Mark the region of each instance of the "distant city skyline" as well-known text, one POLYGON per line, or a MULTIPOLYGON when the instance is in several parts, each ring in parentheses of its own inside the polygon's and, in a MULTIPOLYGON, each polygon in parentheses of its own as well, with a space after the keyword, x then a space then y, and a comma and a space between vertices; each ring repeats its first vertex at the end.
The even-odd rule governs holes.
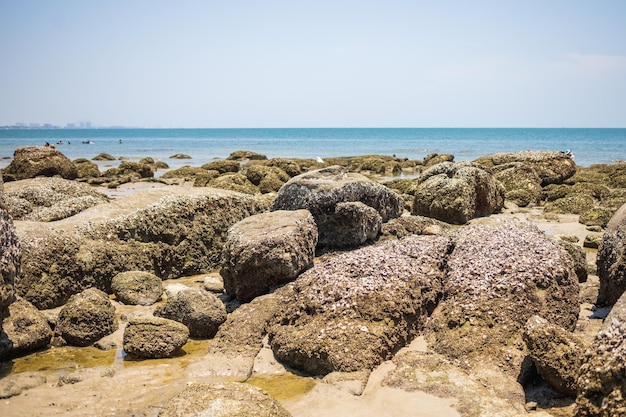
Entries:
POLYGON ((60 0, 53 2, 0 0, 0 126, 15 126, 19 123, 64 126, 89 120, 92 127, 122 126, 155 128, 336 127, 626 127, 626 24, 626 1, 565 0, 510 2, 492 0, 460 1, 391 0, 384 2, 368 0, 322 0, 311 2, 234 0, 230 2, 187 0, 175 3, 142 0, 98 2, 60 0))

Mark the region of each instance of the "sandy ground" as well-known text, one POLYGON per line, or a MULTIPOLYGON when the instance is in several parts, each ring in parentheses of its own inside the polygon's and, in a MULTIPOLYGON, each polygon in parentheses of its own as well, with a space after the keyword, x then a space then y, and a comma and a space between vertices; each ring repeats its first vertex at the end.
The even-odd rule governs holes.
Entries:
MULTIPOLYGON (((123 326, 109 338, 119 346, 106 352, 93 348, 54 348, 3 364, 12 367, 10 377, 32 371, 41 372, 47 377, 46 382, 10 398, 0 400, 0 417, 22 416, 157 416, 160 405, 188 384, 217 378, 201 376, 188 370, 202 366, 210 341, 190 341, 184 348, 186 354, 172 359, 137 361, 124 360, 121 348, 123 326), (67 383, 59 382, 62 376, 67 383)), ((354 387, 338 384, 328 384, 319 379, 302 377, 289 372, 276 362, 270 350, 266 346, 256 358, 253 376, 249 382, 265 389, 287 408, 294 417, 345 416, 379 417, 384 416, 452 417, 460 415, 454 408, 455 398, 440 398, 421 392, 408 393, 398 389, 381 386, 381 381, 394 366, 390 361, 383 363, 371 373, 361 395, 353 395, 354 387)), ((90 220, 109 217, 127 211, 129 203, 120 197, 140 191, 142 196, 131 204, 133 209, 148 205, 165 194, 195 192, 192 187, 185 185, 173 187, 157 183, 138 183, 124 186, 114 191, 106 190, 114 199, 111 203, 77 216, 73 220, 54 226, 71 229, 89 216, 90 220)), ((548 234, 564 234, 578 236, 580 246, 589 232, 577 221, 577 216, 559 216, 559 220, 549 221, 542 217, 540 208, 522 209, 510 207, 495 217, 513 217, 531 221, 548 234)), ((590 303, 581 307, 581 331, 594 333, 602 320, 596 320, 590 303)), ((118 315, 151 314, 151 307, 124 306, 116 303, 118 315)), ((404 349, 428 350, 426 344, 421 337, 404 349)), ((175 280, 190 285, 201 285, 202 277, 191 277, 175 280)), ((17 222, 18 229, 37 226, 26 222, 17 222)), ((588 262, 595 262, 595 251, 587 251, 588 262)))

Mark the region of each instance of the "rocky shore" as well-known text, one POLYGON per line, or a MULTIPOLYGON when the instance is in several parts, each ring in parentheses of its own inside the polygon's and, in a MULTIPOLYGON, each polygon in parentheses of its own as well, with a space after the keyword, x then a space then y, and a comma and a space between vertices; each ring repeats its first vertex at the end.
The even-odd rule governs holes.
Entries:
POLYGON ((226 160, 154 174, 163 167, 149 158, 139 163, 123 162, 103 173, 89 160, 70 161, 52 147, 18 148, 0 183, 0 415, 129 416, 235 415, 282 416, 344 415, 493 416, 626 416, 624 372, 626 263, 626 163, 580 167, 562 152, 532 151, 484 156, 472 162, 454 163, 454 155, 431 155, 420 161, 374 155, 319 160, 271 159, 249 151, 236 151, 226 160))

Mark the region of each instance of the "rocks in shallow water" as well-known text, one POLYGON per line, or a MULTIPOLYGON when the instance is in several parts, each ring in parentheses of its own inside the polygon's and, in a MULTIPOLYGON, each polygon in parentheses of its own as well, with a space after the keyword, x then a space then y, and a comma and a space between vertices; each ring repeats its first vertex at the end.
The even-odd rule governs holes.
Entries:
POLYGON ((168 400, 159 414, 159 417, 205 416, 218 417, 248 417, 252 416, 265 417, 291 417, 290 413, 268 394, 261 389, 248 384, 233 382, 223 382, 221 383, 194 383, 172 398, 168 400))
POLYGON ((189 330, 189 336, 196 338, 212 338, 215 334, 220 326, 226 319, 226 310, 224 304, 214 295, 206 291, 200 289, 189 288, 180 291, 176 294, 168 298, 166 302, 155 309, 154 316, 162 317, 177 321, 185 325, 189 330))
POLYGON ((22 298, 18 297, 16 301, 9 306, 9 316, 4 319, 1 327, 3 331, 0 334, 0 360, 19 355, 25 354, 31 352, 48 345, 52 337, 52 331, 45 316, 31 304, 22 298))
POLYGON ((600 283, 599 302, 610 305, 614 304, 621 296, 626 289, 626 203, 616 212, 609 222, 603 235, 598 251, 596 264, 600 283))
POLYGON ((269 329, 269 342, 277 359, 288 365, 312 374, 325 374, 335 371, 347 372, 371 369, 390 357, 392 353, 412 339, 423 326, 426 318, 440 297, 446 257, 451 243, 449 239, 441 236, 415 236, 400 240, 393 240, 334 256, 304 273, 295 281, 275 292, 281 301, 275 324, 269 329))
POLYGON ((163 288, 161 279, 151 273, 142 271, 127 271, 114 276, 111 282, 111 288, 117 300, 125 304, 134 305, 151 305, 160 299, 163 292, 163 288))
POLYGON ((534 362, 538 372, 556 391, 569 396, 576 396, 578 375, 586 347, 582 340, 561 327, 550 323, 539 316, 533 315, 526 323, 523 335, 530 357, 534 362))
POLYGON ((602 328, 591 345, 586 352, 580 371, 578 381, 578 395, 576 401, 575 417, 608 417, 625 415, 626 411, 626 297, 622 295, 617 301, 604 321, 602 328))
POLYGON ((138 316, 130 319, 124 331, 123 340, 123 347, 125 352, 135 358, 154 359, 172 357, 187 342, 189 335, 189 329, 184 325, 176 321, 160 317, 146 317, 138 316))
POLYGON ((104 292, 94 288, 90 288, 78 294, 72 296, 64 307, 60 310, 57 323, 55 330, 55 334, 59 336, 69 344, 76 346, 87 346, 92 344, 101 338, 112 333, 117 329, 118 325, 115 316, 115 309, 108 297, 104 292))
POLYGON ((363 175, 346 172, 342 167, 332 166, 299 175, 291 179, 281 187, 273 203, 272 210, 287 210, 308 209, 315 219, 319 233, 318 246, 323 247, 338 247, 346 246, 348 235, 363 236, 362 231, 365 225, 371 231, 365 235, 372 235, 372 216, 367 210, 357 210, 355 206, 350 207, 336 208, 341 203, 359 202, 376 210, 382 221, 385 222, 402 214, 404 203, 401 197, 389 188, 369 180, 363 175), (338 223, 342 223, 342 228, 337 228, 338 223), (352 219, 352 223, 346 222, 352 219))
POLYGON ((71 161, 60 152, 53 147, 49 146, 27 146, 17 148, 14 152, 14 157, 10 164, 3 171, 3 177, 19 180, 41 176, 51 177, 56 176, 71 180, 77 178, 78 174, 76 167, 71 161))
POLYGON ((493 221, 468 226, 460 230, 454 242, 454 248, 447 262, 448 271, 444 284, 444 297, 432 315, 425 336, 435 351, 466 365, 489 363, 516 377, 520 372, 526 354, 521 334, 528 318, 538 313, 550 322, 570 330, 574 328, 579 313, 578 292, 578 280, 572 268, 570 257, 557 243, 547 237, 532 224, 518 221, 493 221))
POLYGON ((306 210, 277 211, 250 216, 233 225, 229 230, 223 249, 221 275, 224 280, 225 292, 243 302, 247 302, 260 295, 267 293, 273 288, 293 280, 302 272, 313 265, 318 235, 316 224, 310 212, 306 210))
POLYGON ((432 167, 423 172, 416 190, 411 214, 432 217, 452 224, 463 224, 474 218, 489 215, 501 209, 504 204, 504 188, 485 168, 476 164, 443 162, 432 167))

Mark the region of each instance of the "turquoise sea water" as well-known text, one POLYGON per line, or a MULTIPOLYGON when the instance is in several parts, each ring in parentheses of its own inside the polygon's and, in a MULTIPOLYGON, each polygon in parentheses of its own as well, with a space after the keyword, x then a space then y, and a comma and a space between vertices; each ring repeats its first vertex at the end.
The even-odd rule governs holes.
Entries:
MULTIPOLYGON (((296 128, 260 129, 48 129, 0 130, 0 168, 8 165, 16 147, 28 145, 42 145, 46 142, 56 145, 58 149, 71 159, 82 157, 90 159, 102 152, 132 160, 150 157, 164 161, 173 168, 185 165, 198 166, 218 158, 225 158, 234 150, 250 150, 272 157, 307 158, 380 154, 420 160, 430 153, 454 153, 456 161, 467 161, 488 154, 526 150, 573 150, 578 165, 586 166, 597 163, 609 163, 626 159, 626 128, 589 129, 499 128, 350 128, 306 129, 296 128), (168 158, 177 153, 189 154, 193 159, 180 160, 168 158)), ((106 162, 111 166, 116 166, 117 162, 106 162)))

